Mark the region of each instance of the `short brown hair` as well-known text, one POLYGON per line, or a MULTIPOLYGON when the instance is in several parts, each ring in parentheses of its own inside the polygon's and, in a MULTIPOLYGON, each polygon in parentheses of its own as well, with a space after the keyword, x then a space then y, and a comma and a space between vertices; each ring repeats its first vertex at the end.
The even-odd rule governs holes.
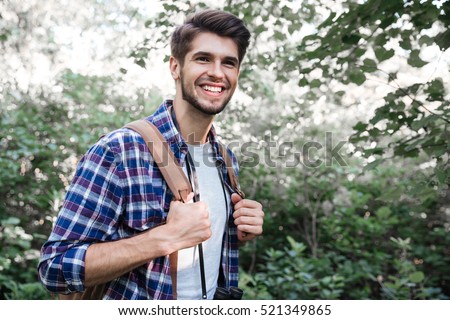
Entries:
POLYGON ((191 42, 200 32, 211 32, 220 36, 231 38, 236 44, 238 48, 238 53, 239 65, 242 62, 249 44, 250 34, 249 30, 247 29, 242 20, 230 13, 219 10, 207 9, 188 16, 182 25, 178 26, 172 35, 171 42, 171 53, 183 66, 185 56, 191 49, 191 42))

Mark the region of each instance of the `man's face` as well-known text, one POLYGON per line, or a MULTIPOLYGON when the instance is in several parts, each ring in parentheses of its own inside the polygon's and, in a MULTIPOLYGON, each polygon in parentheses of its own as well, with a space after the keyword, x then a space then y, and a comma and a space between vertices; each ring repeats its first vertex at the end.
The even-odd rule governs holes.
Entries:
POLYGON ((209 115, 214 115, 220 113, 225 107, 231 98, 236 88, 239 72, 238 48, 236 44, 229 38, 219 36, 210 32, 206 33, 201 33, 196 36, 191 44, 191 50, 186 54, 183 67, 180 66, 181 91, 183 99, 197 109, 209 115))

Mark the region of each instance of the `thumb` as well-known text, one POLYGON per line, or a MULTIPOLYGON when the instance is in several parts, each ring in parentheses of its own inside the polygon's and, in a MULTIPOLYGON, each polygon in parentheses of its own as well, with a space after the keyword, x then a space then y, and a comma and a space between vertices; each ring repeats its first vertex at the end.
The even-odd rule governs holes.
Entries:
MULTIPOLYGON (((170 205, 170 208, 178 206, 183 204, 183 202, 178 200, 173 200, 170 205)), ((189 203, 193 198, 194 197, 194 193, 192 192, 187 196, 186 201, 185 203, 189 203)))
POLYGON ((231 196, 232 203, 235 205, 237 203, 242 200, 242 197, 237 193, 233 193, 231 196))

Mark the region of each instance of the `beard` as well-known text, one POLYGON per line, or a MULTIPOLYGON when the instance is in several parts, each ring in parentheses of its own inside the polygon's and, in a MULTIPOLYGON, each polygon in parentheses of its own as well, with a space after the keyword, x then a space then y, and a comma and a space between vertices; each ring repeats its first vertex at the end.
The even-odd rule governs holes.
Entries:
MULTIPOLYGON (((223 111, 230 100, 232 96, 232 94, 227 97, 222 103, 202 102, 197 98, 194 92, 194 89, 189 89, 192 87, 187 86, 184 81, 183 73, 181 71, 180 75, 181 81, 181 91, 183 100, 184 100, 190 104, 196 109, 201 112, 208 115, 214 115, 218 114, 223 111)), ((230 86, 226 83, 226 89, 229 90, 230 86)), ((197 82, 201 80, 199 79, 197 82)))

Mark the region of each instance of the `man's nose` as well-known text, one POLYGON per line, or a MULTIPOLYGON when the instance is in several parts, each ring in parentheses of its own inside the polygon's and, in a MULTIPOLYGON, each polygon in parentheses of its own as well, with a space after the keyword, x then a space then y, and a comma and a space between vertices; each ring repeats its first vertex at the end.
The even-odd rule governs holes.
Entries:
POLYGON ((211 64, 209 69, 208 70, 208 75, 216 79, 220 79, 224 78, 224 73, 222 69, 222 66, 221 61, 215 61, 215 62, 211 64))

